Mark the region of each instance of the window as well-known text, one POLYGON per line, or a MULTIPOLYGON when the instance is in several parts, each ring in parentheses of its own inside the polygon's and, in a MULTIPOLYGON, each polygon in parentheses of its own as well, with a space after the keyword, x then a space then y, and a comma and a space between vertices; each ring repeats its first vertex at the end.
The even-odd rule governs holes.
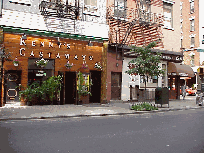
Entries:
POLYGON ((190 27, 190 31, 195 31, 195 20, 193 19, 189 22, 191 22, 190 27))
POLYGON ((173 28, 173 14, 172 16, 173 5, 169 3, 163 2, 163 6, 164 18, 164 26, 167 28, 173 28))
POLYGON ((191 37, 191 47, 194 47, 195 45, 195 37, 191 37))
POLYGON ((194 55, 191 55, 191 66, 194 66, 194 55))
POLYGON ((85 11, 91 12, 95 12, 97 7, 97 0, 84 0, 85 7, 85 11))
POLYGON ((140 3, 140 20, 144 22, 150 22, 150 7, 151 1, 149 0, 141 0, 140 3))
POLYGON ((153 83, 158 83, 158 77, 157 76, 153 76, 152 79, 153 79, 153 83))
POLYGON ((193 13, 194 11, 194 0, 191 0, 190 3, 190 12, 193 13))
POLYGON ((125 0, 115 0, 114 4, 115 2, 114 7, 115 5, 114 12, 114 16, 120 18, 126 18, 126 11, 127 1, 125 0))

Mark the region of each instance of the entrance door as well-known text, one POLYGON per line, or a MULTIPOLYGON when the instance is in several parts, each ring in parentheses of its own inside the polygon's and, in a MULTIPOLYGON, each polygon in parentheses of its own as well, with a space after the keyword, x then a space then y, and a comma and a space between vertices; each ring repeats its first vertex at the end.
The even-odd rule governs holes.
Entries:
POLYGON ((111 99, 114 100, 120 100, 121 98, 121 88, 122 74, 119 72, 112 72, 111 75, 111 99))
POLYGON ((65 72, 65 104, 72 104, 76 103, 76 73, 74 72, 65 72))
POLYGON ((6 90, 5 92, 6 102, 18 102, 19 100, 19 88, 15 88, 20 85, 21 81, 21 71, 16 71, 16 70, 14 71, 8 71, 6 74, 6 79, 5 77, 6 85, 6 90))
POLYGON ((90 71, 91 79, 92 79, 92 83, 93 85, 91 87, 91 92, 92 96, 90 96, 90 102, 95 103, 100 103, 101 93, 101 72, 99 71, 90 71))

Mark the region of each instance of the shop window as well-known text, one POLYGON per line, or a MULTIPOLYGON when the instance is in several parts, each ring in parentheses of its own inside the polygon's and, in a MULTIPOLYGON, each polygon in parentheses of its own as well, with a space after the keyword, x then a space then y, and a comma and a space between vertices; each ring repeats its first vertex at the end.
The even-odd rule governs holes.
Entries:
POLYGON ((193 18, 190 22, 190 31, 195 31, 195 20, 193 18))
POLYGON ((193 13, 194 11, 194 0, 190 0, 190 12, 193 13))
POLYGON ((158 83, 158 77, 157 76, 153 76, 152 79, 153 79, 153 83, 158 83))
POLYGON ((173 17, 172 13, 173 9, 173 5, 169 3, 163 2, 163 6, 164 20, 164 26, 167 28, 173 28, 173 17))
POLYGON ((115 6, 114 11, 114 16, 120 18, 126 18, 126 12, 127 0, 115 0, 114 3, 115 3, 114 6, 115 6))

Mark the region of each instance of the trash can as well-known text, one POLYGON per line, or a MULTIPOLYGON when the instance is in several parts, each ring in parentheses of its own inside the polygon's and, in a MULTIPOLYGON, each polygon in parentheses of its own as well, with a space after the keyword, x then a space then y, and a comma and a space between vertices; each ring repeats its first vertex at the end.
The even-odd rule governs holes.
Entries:
POLYGON ((167 87, 162 87, 164 88, 158 87, 157 87, 155 91, 155 104, 160 104, 162 108, 163 103, 164 104, 168 104, 168 108, 169 106, 169 91, 167 87))

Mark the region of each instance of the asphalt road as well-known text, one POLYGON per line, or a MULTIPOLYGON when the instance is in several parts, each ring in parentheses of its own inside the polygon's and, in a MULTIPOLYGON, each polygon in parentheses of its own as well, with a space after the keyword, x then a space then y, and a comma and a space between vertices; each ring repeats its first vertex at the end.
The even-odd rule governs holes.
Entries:
POLYGON ((197 109, 195 110, 191 110, 168 112, 150 114, 136 115, 114 116, 91 117, 54 119, 38 120, 26 120, 4 121, 0 122, 0 153, 204 153, 204 109, 197 109))

